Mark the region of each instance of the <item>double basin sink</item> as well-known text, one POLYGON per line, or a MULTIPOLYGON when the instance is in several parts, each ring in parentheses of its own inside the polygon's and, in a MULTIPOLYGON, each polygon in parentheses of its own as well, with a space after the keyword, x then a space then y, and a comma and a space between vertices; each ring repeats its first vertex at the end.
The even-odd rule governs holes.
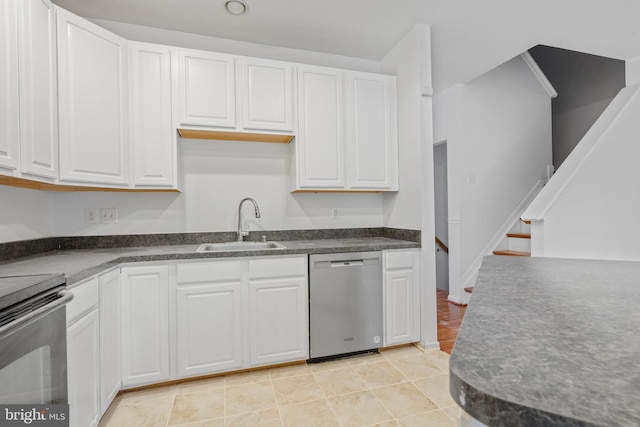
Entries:
POLYGON ((280 243, 274 241, 258 242, 246 242, 241 242, 210 243, 201 244, 197 250, 197 252, 217 252, 240 251, 249 251, 272 250, 278 250, 285 249, 285 246, 280 243))

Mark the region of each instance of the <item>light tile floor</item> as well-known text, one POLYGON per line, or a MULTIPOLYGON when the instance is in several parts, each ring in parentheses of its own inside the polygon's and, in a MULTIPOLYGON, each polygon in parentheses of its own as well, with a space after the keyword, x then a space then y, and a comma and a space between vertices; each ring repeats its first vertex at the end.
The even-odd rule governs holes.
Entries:
POLYGON ((456 427, 460 411, 448 392, 448 354, 437 350, 423 352, 412 345, 375 354, 308 365, 303 364, 217 377, 118 395, 100 423, 100 427, 171 426, 195 427, 268 426, 313 426, 324 427, 371 426, 390 427, 395 426, 456 427))

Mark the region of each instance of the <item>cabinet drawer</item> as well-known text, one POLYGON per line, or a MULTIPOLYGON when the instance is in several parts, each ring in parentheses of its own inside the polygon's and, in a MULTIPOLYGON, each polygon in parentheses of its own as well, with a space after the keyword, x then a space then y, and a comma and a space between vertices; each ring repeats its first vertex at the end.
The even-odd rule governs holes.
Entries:
POLYGON ((227 281, 232 280, 239 280, 241 275, 241 261, 217 261, 211 262, 186 263, 177 265, 177 283, 179 284, 227 281))
POLYGON ((386 270, 394 269, 409 268, 413 268, 413 263, 414 251, 401 251, 397 252, 385 252, 385 266, 386 270))
POLYGON ((67 325, 70 325, 85 314, 97 308, 98 307, 99 293, 99 279, 95 277, 82 284, 75 287, 70 290, 74 296, 73 300, 66 306, 67 313, 67 325))
POLYGON ((281 258, 274 258, 249 260, 249 278, 253 279, 279 277, 298 276, 305 276, 307 272, 307 255, 302 256, 281 258))

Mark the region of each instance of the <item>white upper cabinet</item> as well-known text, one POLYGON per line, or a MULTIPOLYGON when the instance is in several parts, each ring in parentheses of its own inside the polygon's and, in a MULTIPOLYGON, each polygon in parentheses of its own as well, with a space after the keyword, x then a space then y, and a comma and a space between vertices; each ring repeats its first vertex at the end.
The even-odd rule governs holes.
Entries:
POLYGON ((0 173, 9 174, 19 166, 20 133, 19 110, 20 105, 19 98, 18 57, 18 26, 17 0, 3 0, 0 4, 0 169, 0 173))
POLYGON ((26 173, 32 178, 40 177, 50 181, 58 177, 57 161, 58 139, 55 17, 55 7, 47 0, 6 0, 0 6, 0 167, 4 169, 0 173, 16 176, 26 173))
POLYGON ((21 100, 20 111, 21 133, 21 169, 23 173, 41 176, 53 179, 58 177, 58 150, 57 67, 55 7, 47 0, 23 0, 19 2, 20 26, 19 40, 20 52, 20 96, 21 100))
POLYGON ((293 93, 293 68, 290 63, 252 58, 240 57, 237 62, 239 70, 238 91, 240 98, 240 107, 242 111, 242 128, 249 130, 264 130, 292 132, 294 128, 293 93))
POLYGON ((301 191, 323 190, 328 191, 397 191, 398 154, 395 77, 383 75, 307 66, 298 68, 298 132, 295 150, 296 161, 294 190, 301 191))
POLYGON ((236 128, 235 80, 234 57, 230 55, 186 49, 176 49, 175 87, 177 92, 174 97, 176 104, 178 126, 201 126, 231 128, 236 128))
POLYGON ((368 189, 397 190, 397 164, 398 160, 396 104, 396 94, 395 77, 376 74, 349 72, 347 78, 348 86, 347 115, 348 166, 350 189, 368 189))
POLYGON ((66 11, 58 8, 58 38, 59 92, 60 180, 96 184, 129 185, 128 111, 127 74, 127 42, 122 38, 92 23, 66 11))
MULTIPOLYGON (((294 98, 293 67, 291 63, 236 56, 197 50, 175 48, 173 55, 175 123, 185 137, 204 137, 192 132, 187 133, 184 129, 206 132, 218 132, 217 136, 221 139, 235 139, 242 140, 242 134, 253 134, 251 140, 260 141, 259 134, 293 134, 294 126, 294 98)), ((216 139, 215 135, 209 138, 216 139)))
POLYGON ((133 177, 133 184, 137 187, 149 187, 176 188, 177 165, 176 132, 172 125, 171 72, 171 47, 137 42, 129 42, 130 61, 131 119, 131 134, 133 177))
POLYGON ((296 139, 297 161, 297 183, 299 188, 336 189, 341 189, 345 188, 344 161, 345 150, 344 145, 344 127, 343 72, 339 70, 321 67, 302 66, 298 68, 298 134, 296 139))

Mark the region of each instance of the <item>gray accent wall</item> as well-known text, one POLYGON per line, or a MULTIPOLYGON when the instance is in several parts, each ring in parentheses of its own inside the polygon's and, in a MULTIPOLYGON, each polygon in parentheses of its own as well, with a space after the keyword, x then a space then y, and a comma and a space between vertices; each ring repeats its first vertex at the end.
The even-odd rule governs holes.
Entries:
POLYGON ((552 102, 552 115, 553 163, 556 169, 560 166, 616 95, 625 85, 625 65, 624 61, 547 46, 539 45, 529 50, 529 52, 559 94, 552 102))

